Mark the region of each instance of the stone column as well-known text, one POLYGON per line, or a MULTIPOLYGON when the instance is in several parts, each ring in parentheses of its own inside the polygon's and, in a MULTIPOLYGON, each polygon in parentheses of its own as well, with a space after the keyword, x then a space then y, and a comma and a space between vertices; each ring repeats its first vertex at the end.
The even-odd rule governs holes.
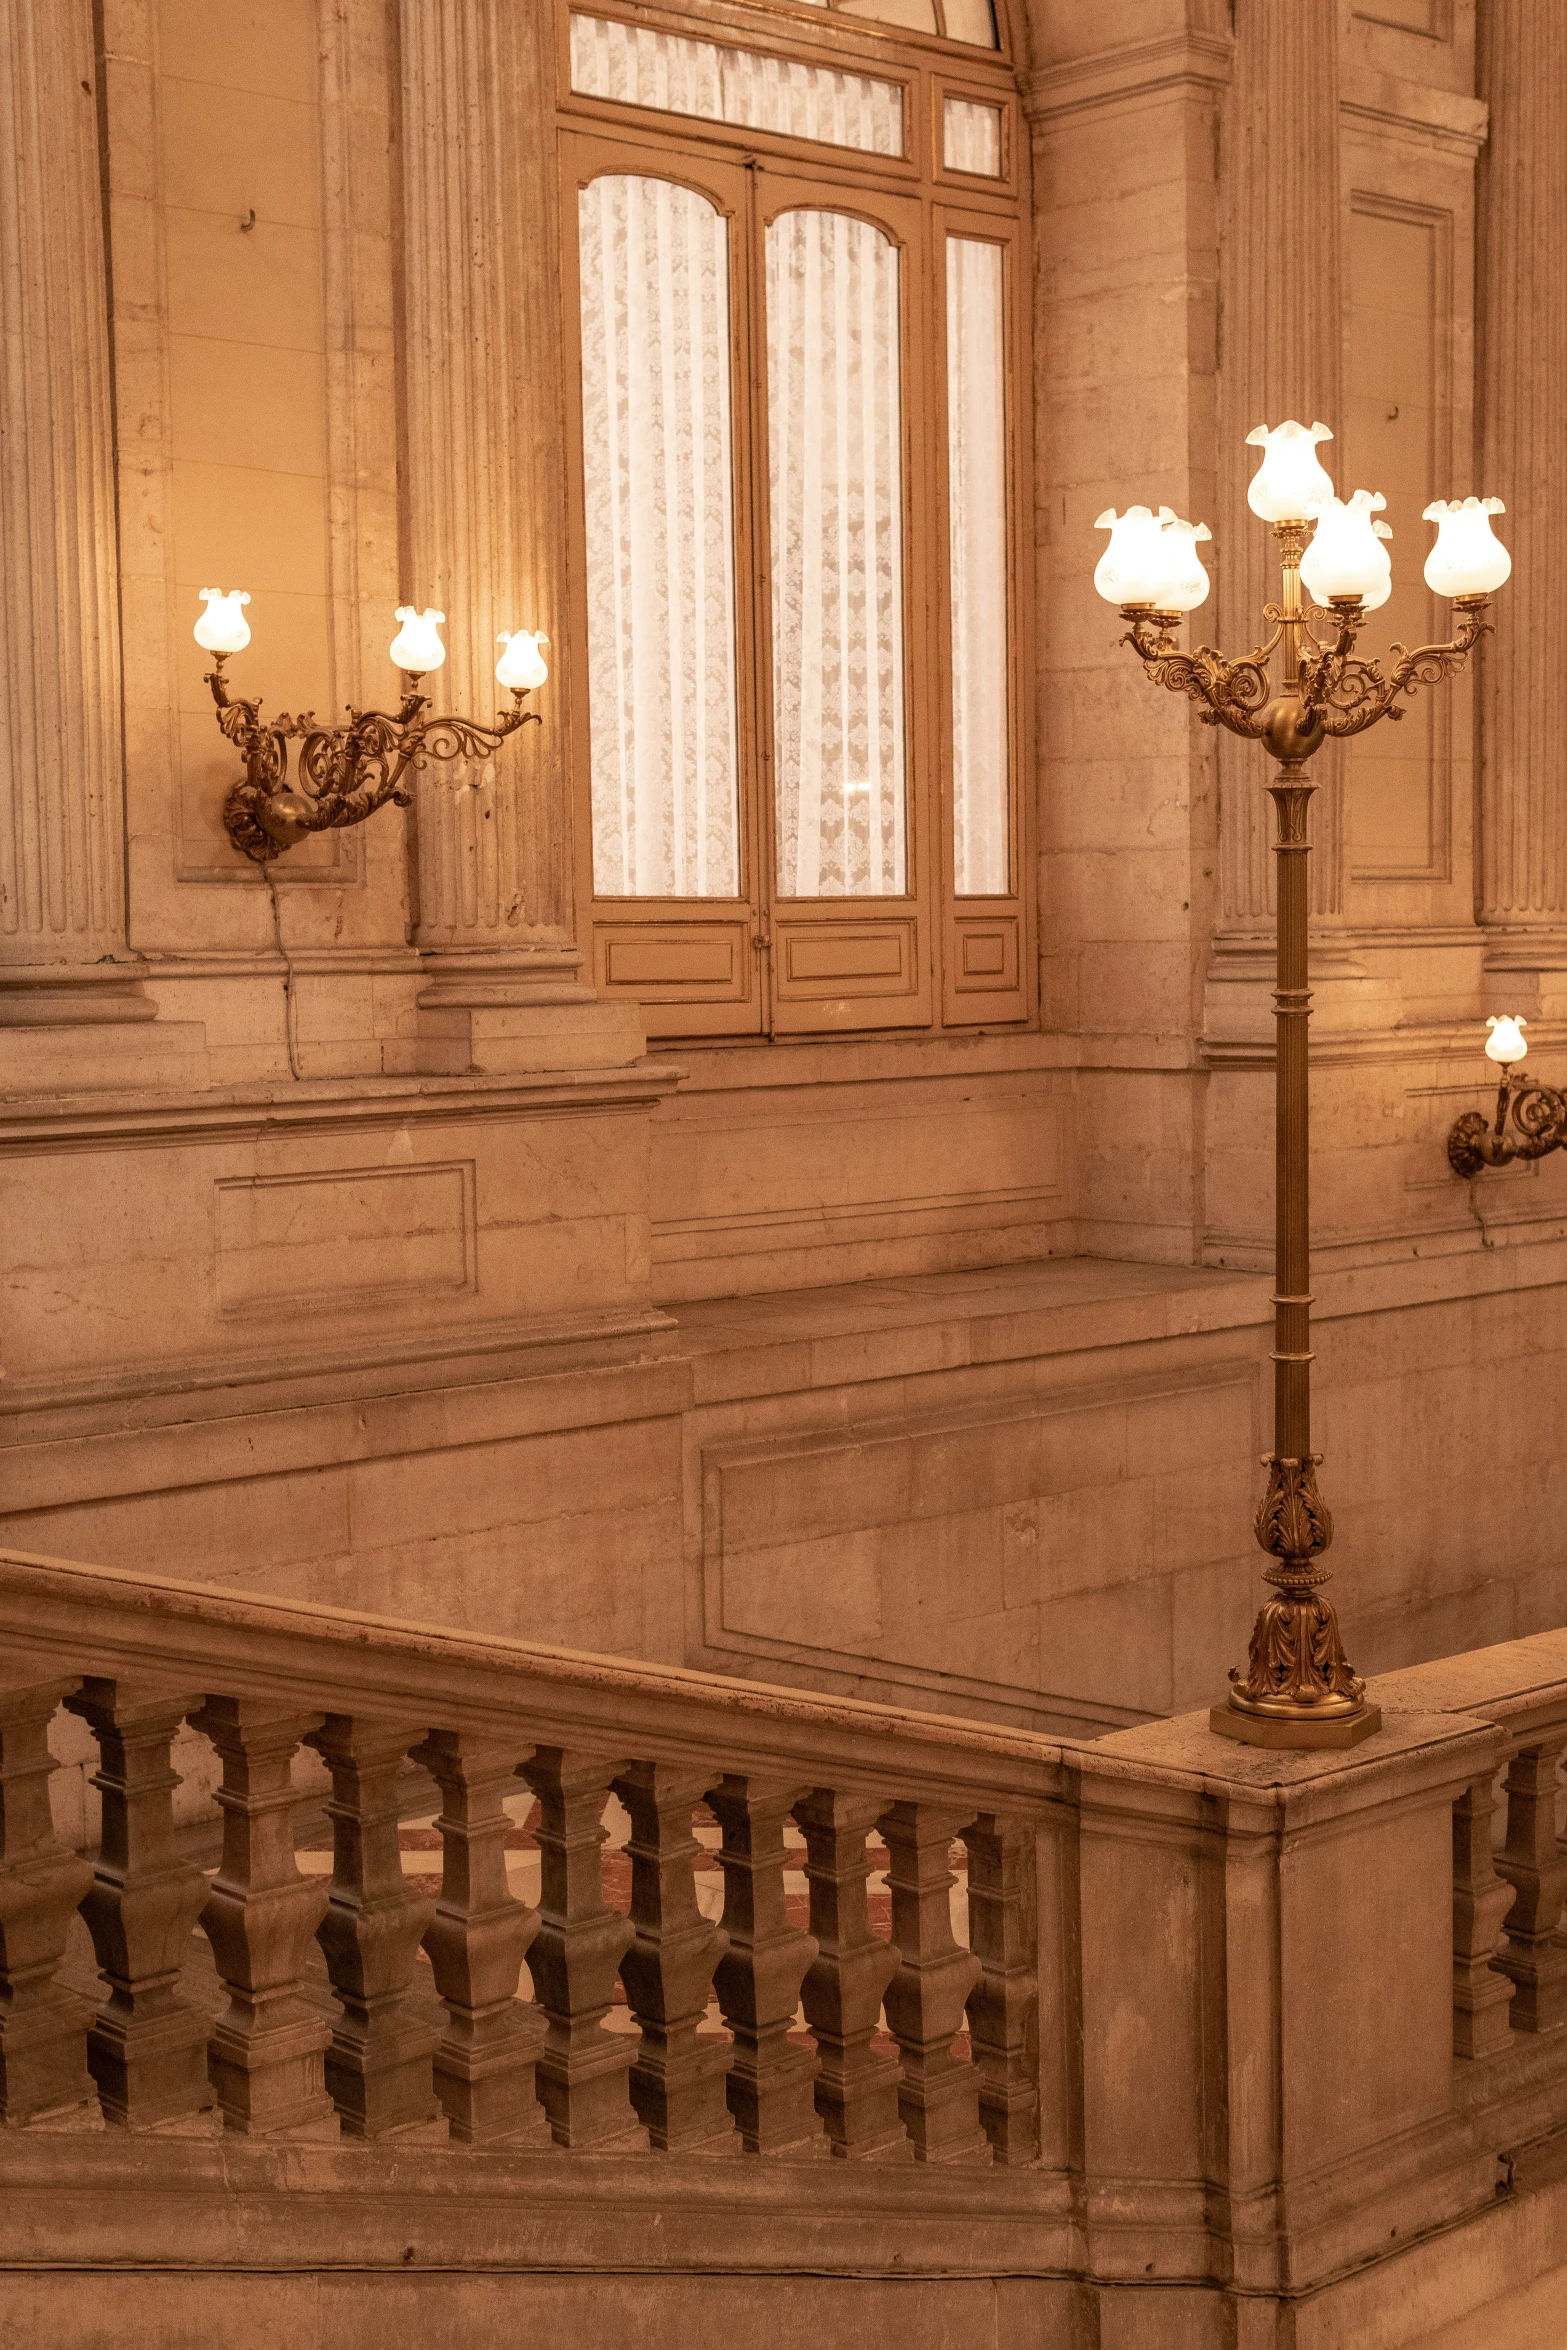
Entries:
POLYGON ((0 0, 0 314, 4 375, 0 391, 0 1029, 83 1022, 152 1021, 156 1007, 140 990, 126 935, 114 465, 92 0, 0 0))
MULTIPOLYGON (((1302 0, 1283 8, 1268 0, 1236 0, 1234 69, 1222 116, 1220 175, 1221 228, 1215 626, 1225 651, 1242 652, 1266 636, 1262 607, 1280 593, 1276 542, 1245 502, 1256 453, 1245 446, 1245 434, 1258 423, 1323 420, 1342 433, 1342 279, 1339 159, 1339 11, 1337 0, 1302 0)), ((1261 747, 1223 732, 1219 741, 1221 917, 1204 1018, 1208 1036, 1233 1045, 1247 1040, 1271 1058, 1272 884, 1270 765, 1261 747)), ((1341 758, 1329 749, 1314 761, 1312 912, 1334 916, 1342 909, 1341 758)), ((1340 977, 1336 962, 1314 957, 1314 985, 1340 977)), ((1329 473, 1335 472, 1335 442, 1322 451, 1329 473)))
POLYGON ((1512 579, 1499 601, 1499 626, 1480 654, 1478 919, 1488 933, 1487 969, 1514 975, 1506 1008, 1560 1017, 1567 1013, 1567 841, 1558 784, 1560 712, 1567 687, 1567 650, 1560 619, 1567 602, 1567 552, 1559 515, 1567 480, 1567 316, 1558 300, 1541 297, 1567 266, 1567 147, 1560 128, 1567 99, 1567 17, 1554 0, 1481 0, 1478 87, 1490 106, 1489 140, 1480 157, 1476 288, 1481 462, 1474 488, 1503 498, 1508 514, 1499 528, 1513 556, 1512 579))
POLYGON ((644 1048, 635 1008, 601 1005, 580 978, 581 956, 574 942, 571 794, 566 748, 565 463, 554 122, 554 10, 495 0, 402 0, 405 596, 446 611, 449 662, 440 674, 441 702, 467 715, 486 716, 506 698, 492 680, 500 628, 544 628, 552 678, 537 698, 542 725, 525 729, 486 770, 421 778, 416 805, 415 934, 430 976, 420 998, 422 1066, 441 1071, 625 1064, 644 1048))

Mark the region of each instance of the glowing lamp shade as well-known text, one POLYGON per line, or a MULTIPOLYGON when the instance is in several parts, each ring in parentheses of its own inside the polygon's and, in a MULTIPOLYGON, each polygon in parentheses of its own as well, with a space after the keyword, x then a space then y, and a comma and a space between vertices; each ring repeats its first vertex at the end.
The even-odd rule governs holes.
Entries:
POLYGON ((1263 520, 1275 522, 1305 519, 1318 501, 1333 496, 1333 483, 1316 456, 1316 443, 1334 438, 1330 428, 1319 422, 1306 427, 1292 420, 1272 429, 1259 425, 1246 436, 1247 444, 1264 448, 1264 457, 1248 488, 1248 505, 1263 520))
POLYGON ((205 650, 217 655, 239 652, 251 641, 251 631, 242 609, 250 600, 247 592, 204 589, 199 593, 205 609, 194 625, 195 641, 205 650))
POLYGON ((1470 496, 1461 501, 1435 501, 1424 509, 1424 518, 1436 522, 1439 534, 1423 568, 1426 583, 1435 593, 1449 598, 1488 595, 1510 577, 1511 557, 1494 535, 1490 517, 1506 511, 1501 499, 1470 496))
POLYGON ((390 657, 394 664, 410 674, 421 675, 438 669, 445 662, 446 650, 439 637, 438 627, 445 619, 444 613, 428 608, 421 613, 410 607, 398 607, 394 616, 402 625, 390 648, 390 657))
POLYGON ((504 649, 495 669, 496 681, 504 688, 514 691, 523 691, 543 686, 549 673, 539 650, 549 639, 541 633, 520 631, 515 633, 502 632, 496 640, 504 649))
POLYGON ((1109 508, 1096 519, 1095 527, 1110 530, 1110 541, 1094 571, 1094 584, 1098 593, 1113 606, 1156 606, 1170 569, 1163 538, 1163 524, 1174 521, 1173 510, 1163 507, 1156 516, 1147 506, 1135 505, 1119 516, 1109 508))
POLYGON ((1189 613, 1205 602, 1210 590, 1210 580, 1197 552, 1198 542, 1211 542, 1212 535, 1207 525, 1173 518, 1167 521, 1159 537, 1165 560, 1165 575, 1155 600, 1159 611, 1189 613))
POLYGON ((1347 502, 1331 495, 1314 507, 1316 530, 1300 561, 1301 582, 1317 603, 1359 596, 1366 611, 1377 609, 1391 594, 1391 563, 1384 542, 1392 536, 1387 525, 1372 518, 1386 504, 1383 494, 1357 490, 1347 502))
POLYGON ((1528 1049, 1521 1030, 1528 1024, 1524 1019, 1511 1016, 1490 1016, 1486 1024, 1490 1032, 1485 1047, 1486 1054, 1493 1062, 1506 1066, 1521 1062, 1528 1049))

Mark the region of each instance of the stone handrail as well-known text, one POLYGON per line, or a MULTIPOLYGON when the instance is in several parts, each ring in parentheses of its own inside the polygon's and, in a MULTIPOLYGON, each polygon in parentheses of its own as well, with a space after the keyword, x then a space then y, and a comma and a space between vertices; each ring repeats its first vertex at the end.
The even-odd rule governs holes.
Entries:
POLYGON ((1024 2163, 1034 2155, 1032 1871, 1034 1834, 1059 1778, 1059 1750, 1024 1733, 866 1704, 43 1559, 0 1558, 0 1781, 4 1787, 0 1857, 0 2114, 11 2123, 68 2111, 96 2091, 109 2122, 142 2130, 218 2105, 226 2128, 242 2133, 398 2135, 439 2121, 464 2145, 727 2151, 1024 2163), (103 1842, 91 1863, 56 1842, 50 1829, 48 1732, 61 1702, 98 1740, 103 1842), (185 1721, 211 1741, 221 1764, 222 1862, 211 1883, 176 1835, 170 1747, 185 1721), (443 1883, 434 1903, 403 1877, 397 1800, 410 1754, 440 1788, 443 1883), (335 1871, 330 1886, 297 1870, 295 1752, 303 1741, 330 1770, 335 1871), (507 1890, 505 1797, 527 1786, 537 1798, 542 1897, 534 1910, 507 1890), (72 1911, 81 1906, 110 1996, 91 2021, 57 1977, 72 1911), (199 1920, 230 2004, 216 2031, 180 1997, 177 1976, 199 1920), (602 1815, 613 1791, 630 1815, 630 1917, 606 1905, 601 1882, 602 1815), (722 1927, 697 1906, 693 1814, 704 1803, 721 1830, 722 1927), (873 1932, 866 1907, 871 1830, 886 1844, 892 1939, 873 1932), (791 1922, 785 1898, 786 1826, 803 1834, 810 1930, 791 1922), (341 2012, 330 2028, 300 1994, 314 1940, 341 2012), (418 2018, 412 1996, 421 1946, 446 2012, 439 2037, 418 2018), (950 1855, 960 1837, 967 1852, 969 1944, 953 1937, 950 1855), (638 2034, 603 2028, 620 1976, 638 2034), (715 1995, 731 2039, 701 2026, 715 1995), (897 2052, 874 2045, 883 2009, 897 2052), (817 2048, 792 2031, 800 2003, 817 2048), (525 1958, 536 1996, 515 1996, 525 1958))

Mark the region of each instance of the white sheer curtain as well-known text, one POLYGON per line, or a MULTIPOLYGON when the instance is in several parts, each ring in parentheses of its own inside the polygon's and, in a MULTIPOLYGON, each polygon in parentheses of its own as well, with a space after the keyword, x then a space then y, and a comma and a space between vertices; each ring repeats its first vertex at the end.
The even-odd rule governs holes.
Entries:
POLYGON ((571 19, 571 78, 576 93, 892 156, 905 152, 902 90, 898 84, 783 57, 726 46, 575 13, 571 19))
POLYGON ((1002 115, 996 106, 947 96, 944 101, 943 128, 943 160, 946 168, 997 178, 1002 172, 1002 115))
POLYGON ((775 790, 779 889, 789 897, 897 895, 906 888, 903 554, 898 249, 879 229, 845 214, 807 209, 784 213, 766 231, 766 264, 775 790))
POLYGON ((733 486, 727 223, 711 203, 693 191, 648 176, 616 175, 595 179, 579 196, 582 361, 594 884, 600 896, 731 897, 739 893, 733 486))
POLYGON ((952 237, 947 240, 947 358, 949 530, 951 584, 954 868, 958 895, 999 895, 1009 890, 1007 479, 1003 250, 995 243, 952 237))

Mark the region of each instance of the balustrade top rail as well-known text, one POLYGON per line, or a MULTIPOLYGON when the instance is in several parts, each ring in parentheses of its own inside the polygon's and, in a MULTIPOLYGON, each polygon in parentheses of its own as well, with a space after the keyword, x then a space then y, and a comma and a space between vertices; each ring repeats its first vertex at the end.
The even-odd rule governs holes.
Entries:
POLYGON ((235 1694, 296 1692, 302 1704, 404 1715, 420 1704, 450 1727, 490 1733, 525 1717, 538 1738, 618 1743, 634 1719, 637 1740, 650 1756, 710 1749, 719 1735, 731 1767, 828 1769, 881 1786, 894 1776, 912 1791, 957 1783, 990 1797, 1039 1801, 1055 1790, 1062 1742, 1007 1726, 484 1634, 18 1552, 0 1554, 0 1624, 7 1642, 59 1660, 62 1670, 106 1676, 153 1674, 235 1694))

